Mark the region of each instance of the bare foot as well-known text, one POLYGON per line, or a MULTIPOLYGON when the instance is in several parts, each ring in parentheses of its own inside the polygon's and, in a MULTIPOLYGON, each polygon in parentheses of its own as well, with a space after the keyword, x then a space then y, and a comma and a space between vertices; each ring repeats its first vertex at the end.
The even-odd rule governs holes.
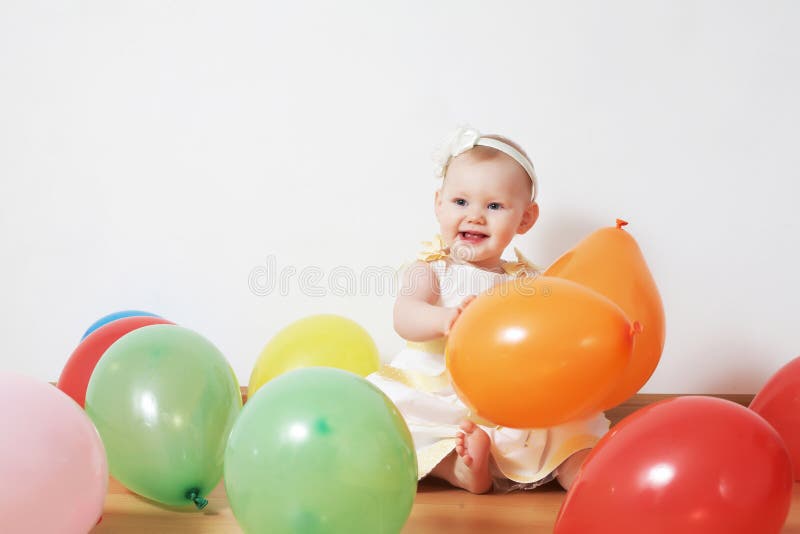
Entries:
POLYGON ((489 470, 490 439, 486 432, 471 421, 465 419, 460 425, 461 432, 456 436, 456 450, 457 456, 454 463, 454 475, 459 482, 459 486, 473 493, 484 493, 490 490, 492 486, 492 482, 489 470))
POLYGON ((575 480, 583 463, 590 452, 591 449, 584 449, 570 455, 558 468, 556 472, 557 478, 560 484, 565 490, 569 491, 575 480))

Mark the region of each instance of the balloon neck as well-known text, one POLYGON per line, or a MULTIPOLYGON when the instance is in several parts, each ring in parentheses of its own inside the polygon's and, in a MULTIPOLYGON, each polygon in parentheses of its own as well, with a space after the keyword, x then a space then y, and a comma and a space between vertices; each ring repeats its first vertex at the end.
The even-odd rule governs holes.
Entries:
POLYGON ((632 336, 636 334, 640 334, 643 330, 644 328, 642 324, 638 321, 634 321, 631 327, 630 331, 630 335, 632 336))
POLYGON ((620 229, 625 226, 628 225, 628 222, 624 220, 620 219, 616 219, 616 228, 619 229, 620 229))
POLYGON ((199 488, 193 488, 187 492, 186 497, 194 503, 198 510, 204 509, 208 505, 208 500, 204 498, 199 495, 199 488))

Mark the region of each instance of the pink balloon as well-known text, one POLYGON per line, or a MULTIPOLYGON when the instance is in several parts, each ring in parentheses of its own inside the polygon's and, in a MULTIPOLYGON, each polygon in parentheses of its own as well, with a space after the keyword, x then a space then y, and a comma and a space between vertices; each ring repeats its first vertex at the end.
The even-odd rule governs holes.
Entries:
POLYGON ((85 412, 68 396, 50 384, 24 376, 0 371, 0 504, 0 521, 4 532, 27 533, 51 532, 85 534, 94 527, 102 513, 108 482, 108 471, 105 451, 97 431, 85 412))

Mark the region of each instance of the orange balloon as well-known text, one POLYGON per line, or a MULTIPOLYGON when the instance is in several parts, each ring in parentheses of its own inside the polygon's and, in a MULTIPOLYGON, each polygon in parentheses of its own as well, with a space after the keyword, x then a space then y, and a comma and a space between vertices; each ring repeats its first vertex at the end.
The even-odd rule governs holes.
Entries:
POLYGON ((636 339, 630 364, 619 383, 602 403, 602 409, 608 409, 622 403, 639 390, 647 381, 655 369, 662 353, 665 339, 665 321, 663 307, 660 295, 640 249, 633 237, 622 228, 628 222, 618 219, 616 227, 603 228, 591 234, 571 250, 565 253, 545 271, 544 275, 567 279, 586 286, 609 298, 620 306, 631 320, 639 321, 643 330, 636 339))
POLYGON ((474 415, 503 426, 517 428, 541 428, 588 416, 600 410, 600 403, 618 382, 630 359, 636 326, 631 324, 619 306, 591 289, 563 279, 547 277, 515 279, 499 285, 480 295, 466 308, 453 327, 446 344, 446 361, 456 391, 474 415))

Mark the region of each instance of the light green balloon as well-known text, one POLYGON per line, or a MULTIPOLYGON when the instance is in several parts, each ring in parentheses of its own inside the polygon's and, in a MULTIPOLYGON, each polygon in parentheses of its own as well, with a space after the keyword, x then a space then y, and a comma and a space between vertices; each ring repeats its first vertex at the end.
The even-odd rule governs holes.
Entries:
POLYGON ((407 519, 413 503, 417 484, 417 465, 414 447, 408 428, 393 403, 377 388, 361 377, 340 369, 314 367, 291 371, 268 382, 248 401, 231 433, 225 456, 225 482, 228 498, 235 516, 246 533, 311 533, 374 534, 399 532, 407 519))
POLYGON ((218 484, 222 474, 226 442, 242 404, 239 386, 230 365, 216 347, 197 333, 176 325, 153 325, 138 329, 122 337, 105 352, 93 372, 87 390, 85 410, 95 424, 105 445, 111 474, 129 489, 148 498, 168 505, 179 506, 194 503, 199 507, 205 506, 204 497, 218 484))

